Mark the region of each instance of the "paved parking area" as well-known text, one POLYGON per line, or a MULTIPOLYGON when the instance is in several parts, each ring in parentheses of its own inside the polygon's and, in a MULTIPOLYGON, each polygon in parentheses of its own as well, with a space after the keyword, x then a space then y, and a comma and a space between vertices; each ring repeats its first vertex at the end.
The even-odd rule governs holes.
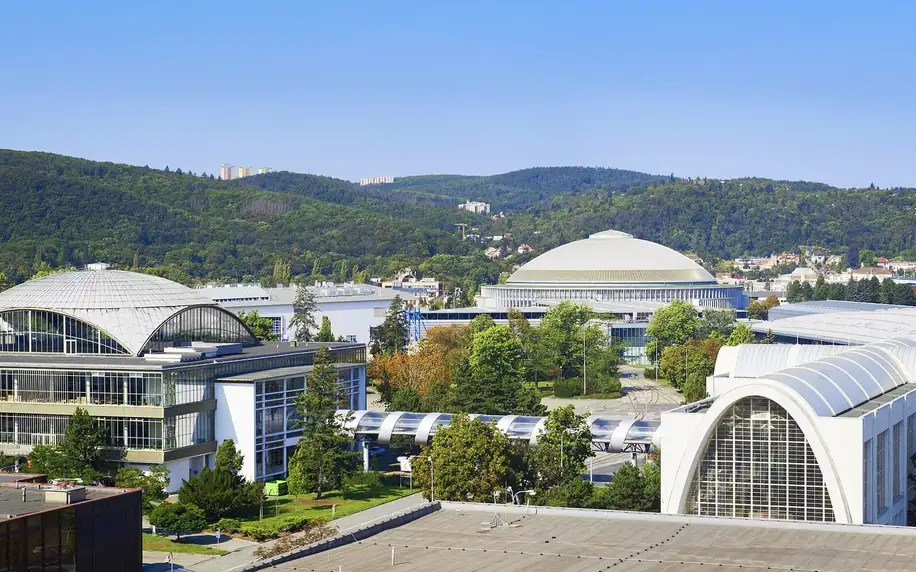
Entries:
POLYGON ((818 572, 879 571, 884 572, 913 570, 916 553, 916 537, 911 530, 884 534, 870 527, 847 527, 842 525, 790 528, 761 520, 736 524, 687 523, 650 515, 635 519, 595 518, 568 516, 538 516, 503 515, 513 526, 489 528, 492 512, 443 510, 408 525, 379 534, 361 542, 277 566, 276 570, 351 572, 389 569, 404 572, 495 570, 500 572, 621 570, 645 572, 696 571, 715 569, 818 572), (395 550, 395 566, 390 565, 392 545, 395 550))

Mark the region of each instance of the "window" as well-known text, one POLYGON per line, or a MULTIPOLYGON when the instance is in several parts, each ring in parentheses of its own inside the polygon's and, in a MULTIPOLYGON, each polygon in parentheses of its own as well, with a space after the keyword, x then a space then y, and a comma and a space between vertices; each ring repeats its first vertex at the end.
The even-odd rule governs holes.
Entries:
POLYGON ((876 469, 877 509, 879 515, 887 508, 885 485, 886 459, 886 449, 887 429, 878 435, 876 445, 876 469))
POLYGON ((913 471, 913 463, 912 458, 914 454, 914 432, 916 432, 916 414, 908 416, 907 425, 907 454, 906 459, 907 469, 906 473, 909 474, 913 471))
POLYGON ((716 430, 711 436, 693 477, 686 506, 688 514, 753 518, 764 518, 831 522, 835 519, 829 494, 816 458, 800 428, 781 406, 765 398, 754 397, 740 400, 725 412, 716 430))
POLYGON ((869 500, 871 491, 869 486, 870 480, 870 461, 871 441, 869 438, 863 445, 863 522, 867 523, 870 519, 870 515, 869 511, 870 507, 869 500))
POLYGON ((901 455, 900 451, 901 445, 901 428, 902 422, 898 422, 893 427, 893 448, 892 455, 893 461, 892 465, 893 471, 893 482, 894 500, 898 499, 903 496, 901 473, 901 455))
POLYGON ((103 332, 85 322, 56 312, 44 310, 7 310, 0 313, 0 351, 7 352, 86 354, 130 354, 127 350, 103 332))

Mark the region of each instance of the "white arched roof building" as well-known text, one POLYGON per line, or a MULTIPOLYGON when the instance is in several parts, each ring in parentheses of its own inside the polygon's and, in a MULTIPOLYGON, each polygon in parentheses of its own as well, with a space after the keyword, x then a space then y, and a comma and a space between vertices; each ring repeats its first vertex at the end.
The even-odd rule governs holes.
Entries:
POLYGON ((914 433, 916 426, 916 339, 897 338, 857 347, 817 346, 753 345, 722 349, 713 375, 706 381, 710 399, 662 414, 659 440, 662 446, 663 512, 722 516, 890 524, 905 524, 914 433))
POLYGON ((664 304, 676 300, 685 300, 701 307, 743 308, 745 304, 742 287, 717 284, 714 277, 688 257, 660 244, 635 238, 629 234, 613 230, 592 234, 589 238, 568 243, 546 252, 518 268, 503 285, 482 287, 478 305, 488 308, 533 307, 563 300, 604 302, 644 302, 664 304))
POLYGON ((202 293, 164 278, 98 266, 94 269, 58 273, 29 281, 0 293, 0 352, 140 355, 183 339, 212 342, 256 343, 255 337, 237 317, 219 306, 202 293))

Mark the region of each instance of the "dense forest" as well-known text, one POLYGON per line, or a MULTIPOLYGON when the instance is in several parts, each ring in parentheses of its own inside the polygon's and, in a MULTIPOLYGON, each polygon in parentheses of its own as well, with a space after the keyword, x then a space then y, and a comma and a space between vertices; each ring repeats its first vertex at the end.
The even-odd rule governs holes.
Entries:
POLYGON ((187 283, 206 280, 355 279, 390 276, 408 265, 471 293, 479 284, 495 282, 516 264, 555 246, 611 227, 682 250, 693 250, 711 259, 791 250, 801 244, 819 245, 835 251, 867 248, 881 255, 913 258, 916 241, 916 189, 839 189, 817 183, 748 179, 727 180, 685 179, 620 170, 577 167, 537 168, 486 177, 441 175, 399 178, 392 184, 365 186, 322 176, 277 172, 228 182, 182 172, 91 161, 44 153, 0 150, 0 271, 17 283, 38 271, 101 261, 163 275, 187 283), (465 222, 481 236, 511 234, 510 247, 526 241, 537 249, 531 255, 491 261, 482 254, 488 243, 463 242, 454 225, 465 222), (506 217, 491 217, 458 210, 456 204, 467 199, 488 201, 506 217))

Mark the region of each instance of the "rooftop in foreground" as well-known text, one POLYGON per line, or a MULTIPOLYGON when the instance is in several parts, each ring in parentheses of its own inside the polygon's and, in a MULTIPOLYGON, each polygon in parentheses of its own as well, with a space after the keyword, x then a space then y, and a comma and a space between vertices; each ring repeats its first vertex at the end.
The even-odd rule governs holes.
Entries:
POLYGON ((45 495, 51 485, 35 485, 31 484, 15 486, 16 485, 6 482, 0 486, 0 521, 12 517, 70 506, 126 493, 134 489, 91 487, 85 487, 85 499, 68 505, 64 502, 49 501, 45 495), (23 487, 26 491, 25 500, 23 500, 23 487))
POLYGON ((501 572, 621 570, 647 572, 708 570, 712 568, 844 572, 852 570, 910 571, 916 552, 916 534, 910 530, 888 527, 786 523, 767 521, 719 521, 709 518, 609 513, 596 513, 603 517, 502 515, 506 520, 518 525, 487 530, 492 513, 479 511, 457 511, 445 508, 427 517, 349 545, 276 566, 275 570, 321 570, 374 571, 391 567, 391 545, 395 545, 396 568, 402 572, 497 570, 501 572))

